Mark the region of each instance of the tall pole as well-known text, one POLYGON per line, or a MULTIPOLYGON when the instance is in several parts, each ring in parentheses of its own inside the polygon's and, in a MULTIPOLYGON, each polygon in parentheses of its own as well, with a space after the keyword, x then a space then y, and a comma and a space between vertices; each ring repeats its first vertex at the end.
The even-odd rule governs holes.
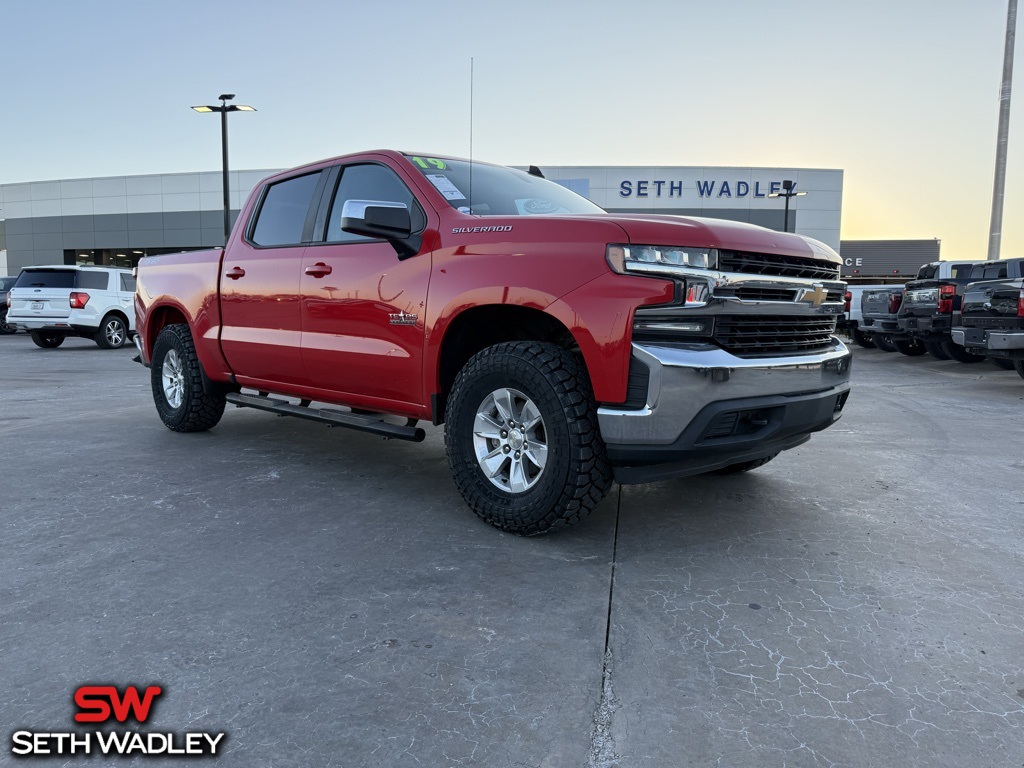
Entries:
POLYGON ((997 138, 997 149, 988 252, 987 260, 996 260, 1000 258, 1002 221, 1008 141, 1011 92, 1017 5, 1017 0, 1008 0, 1008 10, 1002 81, 1000 93, 1000 107, 997 138))
POLYGON ((791 195, 786 193, 785 197, 784 220, 784 232, 789 232, 789 203, 791 195))
POLYGON ((224 228, 225 246, 230 236, 230 204, 229 183, 228 160, 227 107, 225 99, 222 103, 223 108, 221 112, 222 144, 222 161, 223 175, 222 182, 223 190, 224 220, 224 228))

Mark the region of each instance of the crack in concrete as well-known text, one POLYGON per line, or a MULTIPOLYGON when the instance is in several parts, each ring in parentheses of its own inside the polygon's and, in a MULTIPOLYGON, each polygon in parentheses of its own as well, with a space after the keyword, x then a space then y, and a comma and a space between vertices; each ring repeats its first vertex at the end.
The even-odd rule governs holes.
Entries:
POLYGON ((615 742, 612 733, 612 720, 619 703, 615 697, 612 681, 612 653, 610 645, 610 638, 614 601, 614 594, 618 536, 623 487, 619 486, 616 508, 616 514, 609 582, 608 606, 601 678, 601 695, 592 719, 591 743, 588 755, 587 768, 613 768, 618 765, 619 756, 615 753, 615 742))

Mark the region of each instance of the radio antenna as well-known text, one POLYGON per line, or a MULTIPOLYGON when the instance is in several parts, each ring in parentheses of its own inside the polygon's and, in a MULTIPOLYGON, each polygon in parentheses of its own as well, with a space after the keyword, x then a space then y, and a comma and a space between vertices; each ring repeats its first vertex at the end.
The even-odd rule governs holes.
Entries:
POLYGON ((474 81, 474 57, 470 58, 470 94, 469 103, 470 107, 469 124, 469 213, 473 214, 473 196, 472 192, 473 188, 473 103, 474 81))

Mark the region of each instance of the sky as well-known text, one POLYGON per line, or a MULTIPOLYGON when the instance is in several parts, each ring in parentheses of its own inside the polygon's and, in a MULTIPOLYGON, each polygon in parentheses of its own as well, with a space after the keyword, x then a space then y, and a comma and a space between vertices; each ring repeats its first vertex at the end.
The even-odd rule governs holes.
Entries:
MULTIPOLYGON (((735 166, 843 169, 842 239, 940 239, 943 259, 987 257, 1007 0, 679 0, 413 1, 281 0, 123 0, 0 0, 3 106, 0 110, 0 183, 220 169, 220 118, 188 109, 230 92, 259 111, 229 116, 230 165, 234 169, 277 169, 356 151, 384 148, 459 156, 470 154, 470 59, 473 63, 472 153, 475 159, 511 165, 735 166)), ((1001 256, 1024 256, 1024 93, 1018 94, 1011 114, 1001 256)), ((1017 50, 1015 77, 1019 93, 1024 51, 1017 50)))

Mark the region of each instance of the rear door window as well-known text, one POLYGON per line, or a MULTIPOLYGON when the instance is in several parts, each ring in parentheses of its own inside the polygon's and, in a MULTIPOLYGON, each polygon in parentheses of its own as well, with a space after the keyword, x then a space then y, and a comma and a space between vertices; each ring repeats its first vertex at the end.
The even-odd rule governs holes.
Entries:
POLYGON ((317 172, 284 180, 271 185, 266 192, 258 212, 252 231, 251 239, 258 246, 277 246, 300 245, 310 206, 322 172, 317 172))
POLYGON ((121 287, 121 291, 134 293, 136 288, 136 279, 131 275, 122 273, 120 277, 121 287))
POLYGON ((82 271, 78 273, 75 283, 75 287, 80 289, 107 290, 109 286, 109 273, 97 271, 82 271))

